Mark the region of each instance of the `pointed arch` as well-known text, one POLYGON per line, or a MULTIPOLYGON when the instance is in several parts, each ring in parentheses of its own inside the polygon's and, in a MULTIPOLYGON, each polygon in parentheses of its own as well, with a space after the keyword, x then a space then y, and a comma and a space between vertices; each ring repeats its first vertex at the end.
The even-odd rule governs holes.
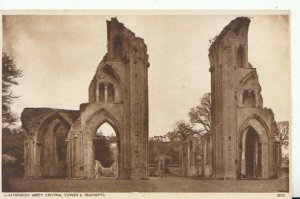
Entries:
POLYGON ((40 141, 40 139, 44 131, 48 128, 50 123, 51 123, 55 120, 57 119, 69 129, 70 129, 71 125, 69 121, 68 121, 62 116, 58 113, 56 113, 58 112, 54 113, 46 118, 41 124, 39 128, 37 137, 37 141, 40 141))
MULTIPOLYGON (((255 121, 259 122, 260 125, 265 129, 267 134, 267 137, 269 140, 270 130, 268 127, 268 126, 261 117, 256 114, 252 114, 251 116, 247 117, 247 119, 240 125, 239 132, 244 132, 249 125, 251 126, 250 123, 251 120, 255 120, 255 121)), ((255 128, 254 126, 253 128, 255 128)))
POLYGON ((120 127, 118 122, 116 118, 105 109, 103 108, 100 109, 92 114, 87 121, 87 123, 86 128, 90 129, 91 133, 94 135, 99 127, 106 122, 107 123, 112 126, 113 129, 115 130, 116 134, 119 134, 119 131, 120 127))
MULTIPOLYGON (((244 86, 250 79, 254 77, 254 78, 258 79, 258 76, 256 71, 254 69, 253 71, 249 73, 244 77, 240 81, 238 88, 238 90, 241 90, 244 86)), ((261 88, 258 81, 259 89, 259 93, 261 90, 261 88)))
POLYGON ((255 177, 269 178, 269 158, 270 154, 269 143, 270 130, 265 122, 261 117, 256 114, 252 114, 240 125, 239 130, 239 144, 238 151, 239 157, 238 176, 243 177, 242 174, 252 173, 254 171, 251 169, 257 169, 257 174, 251 174, 250 177, 255 177), (249 161, 252 163, 254 160, 253 158, 249 160, 246 158, 252 157, 250 156, 246 157, 245 153, 250 150, 251 154, 255 154, 255 156, 259 158, 256 159, 256 165, 258 165, 247 171, 247 168, 249 168, 249 161), (250 142, 246 140, 252 139, 253 143, 249 145, 250 142), (253 140, 256 139, 255 143, 253 140), (257 135, 257 138, 254 137, 257 135))
POLYGON ((58 113, 54 113, 42 122, 42 124, 39 129, 37 137, 37 156, 40 167, 40 172, 42 177, 67 177, 67 145, 66 141, 68 134, 70 130, 70 123, 62 116, 58 113))
POLYGON ((240 107, 248 107, 252 108, 257 107, 262 107, 262 98, 260 93, 261 91, 261 87, 259 83, 257 74, 255 70, 255 69, 249 73, 239 81, 239 83, 236 94, 238 98, 238 103, 240 107))
POLYGON ((119 76, 116 72, 111 65, 106 64, 101 66, 97 72, 96 76, 97 76, 101 78, 96 81, 97 82, 96 87, 92 92, 95 92, 94 96, 98 96, 96 97, 96 101, 107 102, 121 102, 124 98, 123 99, 124 91, 124 87, 121 82, 121 80, 119 76), (110 83, 111 84, 113 85, 111 87, 110 83))
POLYGON ((91 168, 95 168, 95 165, 97 165, 95 161, 95 155, 94 140, 96 136, 96 133, 100 126, 101 126, 105 123, 107 123, 114 129, 116 136, 117 140, 118 160, 117 159, 118 165, 118 175, 121 173, 120 169, 123 168, 125 159, 126 157, 124 154, 124 142, 121 141, 125 138, 122 137, 125 136, 119 133, 122 132, 122 131, 120 122, 107 110, 103 108, 101 108, 93 113, 89 118, 86 123, 85 130, 83 131, 88 132, 88 133, 84 135, 89 140, 91 140, 92 152, 90 158, 92 159, 90 159, 92 163, 93 164, 91 168))
POLYGON ((102 70, 105 74, 109 76, 115 81, 116 81, 118 88, 119 86, 121 90, 123 90, 120 77, 119 76, 115 71, 111 65, 104 65, 102 69, 102 70))
POLYGON ((114 129, 109 123, 105 122, 99 126, 97 130, 97 133, 93 142, 96 167, 98 166, 98 169, 95 171, 96 175, 96 179, 98 176, 107 177, 118 177, 118 166, 119 158, 120 150, 119 152, 120 141, 118 138, 117 133, 114 129), (98 134, 99 130, 103 130, 101 134, 98 134), (105 132, 109 131, 110 133, 108 134, 105 132), (100 168, 100 173, 99 171, 100 168))

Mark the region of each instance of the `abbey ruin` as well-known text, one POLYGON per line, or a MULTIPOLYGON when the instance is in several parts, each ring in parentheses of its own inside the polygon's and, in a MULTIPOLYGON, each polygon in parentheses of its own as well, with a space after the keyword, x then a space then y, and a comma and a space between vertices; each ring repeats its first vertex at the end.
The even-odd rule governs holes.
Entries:
POLYGON ((220 179, 245 179, 274 178, 278 177, 280 173, 281 153, 281 148, 278 131, 272 110, 263 107, 263 101, 257 71, 248 61, 248 31, 250 20, 244 17, 239 17, 232 21, 223 30, 214 40, 209 49, 209 54, 211 78, 212 110, 212 135, 206 135, 189 139, 182 143, 182 172, 183 176, 195 176, 210 177, 220 179), (212 142, 209 141, 212 136, 212 142))
POLYGON ((214 177, 223 179, 258 178, 268 178, 277 177, 280 166, 280 144, 276 137, 278 133, 276 130, 276 124, 272 110, 263 107, 263 101, 257 72, 248 61, 248 33, 250 18, 240 17, 232 21, 223 30, 212 43, 209 49, 209 54, 211 78, 212 108, 212 116, 214 177))
MULTIPOLYGON (((72 110, 41 108, 25 108, 22 113, 21 120, 26 134, 24 154, 25 164, 25 178, 66 177, 71 179, 82 178, 93 179, 95 174, 95 151, 94 140, 97 129, 105 123, 109 123, 117 134, 117 175, 119 179, 144 179, 148 177, 148 139, 149 135, 148 96, 148 70, 149 66, 147 48, 143 40, 138 37, 115 18, 111 18, 107 23, 107 53, 99 65, 88 89, 89 102, 81 104, 78 110, 72 110)), ((187 140, 182 143, 182 176, 189 176, 201 175, 209 178, 226 179, 243 179, 274 178, 278 177, 280 171, 281 151, 276 124, 272 110, 264 107, 257 71, 248 61, 248 31, 250 20, 245 17, 239 17, 229 23, 214 40, 209 49, 209 55, 211 78, 212 110, 212 132, 208 135, 187 140)))
POLYGON ((95 156, 94 142, 96 131, 102 124, 107 123, 111 125, 116 132, 118 153, 118 179, 141 179, 147 177, 147 154, 148 132, 148 70, 149 64, 148 59, 147 48, 143 40, 138 37, 115 18, 112 18, 107 24, 107 52, 97 69, 96 73, 89 86, 89 102, 80 105, 79 111, 44 108, 25 108, 21 117, 23 127, 26 131, 25 146, 25 178, 59 177, 78 178, 94 178, 95 156))

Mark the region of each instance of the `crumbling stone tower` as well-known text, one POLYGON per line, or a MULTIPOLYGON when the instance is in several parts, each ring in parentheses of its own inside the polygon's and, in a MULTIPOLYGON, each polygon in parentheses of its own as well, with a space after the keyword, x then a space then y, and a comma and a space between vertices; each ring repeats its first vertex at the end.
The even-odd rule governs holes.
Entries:
POLYGON ((261 94, 261 89, 256 70, 248 61, 248 31, 250 20, 244 17, 239 17, 232 21, 223 30, 214 40, 209 49, 209 54, 211 78, 212 108, 213 156, 213 163, 214 177, 225 179, 256 178, 269 178, 277 176, 280 164, 280 144, 276 139, 277 132, 273 113, 271 109, 263 108, 263 100, 261 94))
POLYGON ((76 147, 84 150, 80 152, 69 150, 71 153, 78 153, 70 159, 71 177, 82 176, 92 178, 94 170, 94 161, 93 140, 98 127, 105 122, 109 123, 114 129, 117 135, 119 154, 119 178, 132 179, 139 179, 147 177, 147 153, 148 131, 148 69, 149 65, 148 60, 147 48, 143 40, 126 28, 116 18, 112 18, 111 21, 107 21, 107 44, 108 52, 104 57, 98 67, 95 75, 89 86, 89 104, 82 104, 80 109, 81 113, 80 120, 71 127, 70 136, 70 142, 75 143, 76 147), (83 166, 83 170, 75 168, 78 164, 83 166), (76 141, 76 136, 80 136, 80 141, 76 141))
POLYGON ((98 128, 105 123, 109 123, 116 132, 118 152, 118 178, 123 179, 140 179, 147 178, 148 115, 148 70, 149 64, 148 59, 147 48, 142 38, 138 37, 115 18, 112 18, 107 24, 107 47, 108 51, 99 65, 89 87, 89 102, 80 105, 80 111, 71 111, 58 109, 40 108, 25 108, 22 114, 22 124, 26 132, 25 145, 25 177, 30 178, 49 177, 94 178, 95 172, 95 150, 94 141, 98 128))

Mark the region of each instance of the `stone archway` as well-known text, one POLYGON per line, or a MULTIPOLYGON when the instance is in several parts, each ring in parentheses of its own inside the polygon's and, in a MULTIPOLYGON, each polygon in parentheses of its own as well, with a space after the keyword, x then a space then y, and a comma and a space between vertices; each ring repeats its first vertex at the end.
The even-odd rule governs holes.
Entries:
POLYGON ((240 178, 245 178, 249 179, 256 178, 269 178, 269 161, 268 130, 260 118, 254 116, 244 122, 240 131, 239 154, 239 160, 240 164, 238 170, 240 178))
POLYGON ((67 146, 66 139, 70 128, 70 124, 63 118, 59 114, 54 114, 46 119, 41 126, 38 133, 37 138, 37 155, 39 168, 40 172, 40 176, 44 178, 62 178, 67 177, 68 173, 67 172, 67 146))
POLYGON ((242 176, 246 178, 256 178, 261 177, 261 171, 262 167, 261 162, 262 164, 261 147, 261 142, 260 142, 258 133, 251 127, 250 127, 245 130, 243 141, 242 165, 241 172, 242 172, 242 176))
MULTIPOLYGON (((94 178, 95 164, 93 145, 94 136, 97 129, 101 124, 107 122, 114 128, 119 140, 119 178, 126 179, 145 179, 148 175, 148 157, 147 152, 149 132, 148 93, 148 69, 150 65, 148 61, 147 47, 142 38, 138 37, 115 18, 112 18, 107 24, 107 45, 108 51, 98 66, 96 73, 91 81, 88 94, 89 99, 87 103, 80 104, 79 110, 72 110, 41 108, 25 108, 22 114, 22 123, 23 127, 28 127, 27 137, 25 142, 26 150, 26 170, 25 177, 40 177, 42 168, 41 163, 42 161, 45 167, 48 161, 41 160, 41 154, 44 153, 42 159, 48 155, 42 150, 43 139, 36 141, 36 134, 44 131, 39 128, 46 118, 53 113, 60 113, 63 118, 69 122, 67 126, 57 127, 49 121, 42 125, 49 132, 49 136, 54 134, 57 129, 68 129, 68 135, 65 139, 67 143, 67 169, 69 178, 94 178)), ((50 161, 55 161, 53 156, 50 161)), ((54 144, 49 143, 46 147, 54 144)), ((57 153, 64 153, 62 150, 57 153)))
POLYGON ((95 178, 97 179, 103 177, 114 177, 118 178, 119 176, 119 166, 120 142, 118 134, 114 128, 113 128, 109 123, 105 122, 99 126, 96 133, 95 134, 94 138, 93 145, 95 164, 95 178), (108 133, 106 132, 109 131, 108 133))
POLYGON ((129 145, 129 141, 124 131, 122 122, 117 120, 114 116, 104 109, 100 109, 93 114, 88 120, 85 128, 85 132, 88 132, 83 134, 84 138, 92 141, 88 145, 86 153, 89 160, 85 160, 85 164, 88 168, 86 169, 90 172, 86 175, 90 178, 94 178, 95 170, 95 152, 93 143, 95 138, 96 133, 99 127, 105 123, 108 123, 114 130, 117 138, 118 152, 118 178, 124 179, 128 179, 130 175, 130 163, 129 159, 130 155, 129 145))

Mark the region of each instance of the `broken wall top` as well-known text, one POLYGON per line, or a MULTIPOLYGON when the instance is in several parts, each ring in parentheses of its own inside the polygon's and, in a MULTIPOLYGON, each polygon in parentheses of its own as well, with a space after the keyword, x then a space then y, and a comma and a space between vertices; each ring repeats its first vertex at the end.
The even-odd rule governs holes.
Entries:
POLYGON ((29 130, 30 129, 36 129, 40 127, 48 118, 52 117, 57 116, 61 117, 69 123, 70 125, 77 120, 80 114, 80 112, 79 111, 71 110, 60 109, 42 108, 25 108, 22 113, 21 116, 22 125, 25 129, 29 130))
POLYGON ((106 56, 105 55, 105 59, 112 60, 126 60, 130 59, 132 54, 133 56, 135 53, 138 57, 138 54, 147 64, 149 68, 147 49, 147 47, 143 39, 139 37, 136 37, 135 33, 134 33, 130 30, 124 26, 124 24, 119 22, 116 18, 111 18, 111 20, 107 22, 107 44, 108 52, 106 56))
POLYGON ((230 33, 234 33, 236 36, 240 34, 241 29, 244 27, 248 30, 250 22, 250 19, 247 17, 239 17, 233 20, 222 30, 220 34, 216 36, 212 39, 211 44, 209 49, 209 53, 218 46, 223 39, 224 38, 230 33))

